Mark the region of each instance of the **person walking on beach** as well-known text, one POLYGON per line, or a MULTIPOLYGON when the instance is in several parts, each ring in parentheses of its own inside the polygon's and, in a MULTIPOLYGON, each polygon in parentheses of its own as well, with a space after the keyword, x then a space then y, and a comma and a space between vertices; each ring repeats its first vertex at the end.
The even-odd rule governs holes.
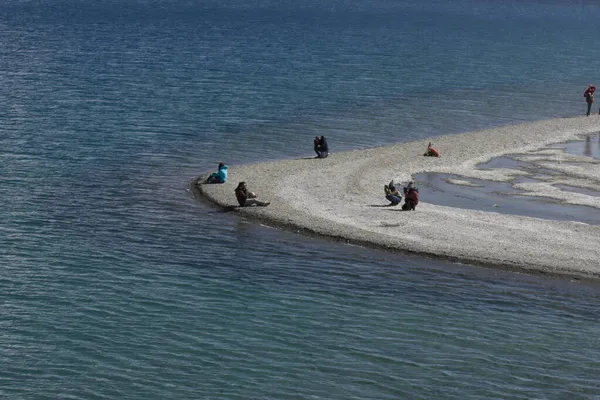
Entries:
POLYGON ((419 196, 418 189, 414 186, 413 182, 409 182, 408 187, 404 187, 405 201, 404 205, 402 206, 402 210, 406 211, 409 210, 415 210, 415 209, 419 202, 419 196))
POLYGON ((239 183, 235 190, 235 194, 238 202, 241 207, 256 206, 268 206, 271 202, 263 202, 258 200, 256 194, 248 190, 246 182, 239 182, 239 183))
POLYGON ((325 136, 320 136, 319 141, 316 151, 317 155, 317 158, 326 158, 328 155, 328 146, 325 136))
MULTIPOLYGON (((589 116, 591 112, 591 108, 594 101, 594 93, 596 89, 594 86, 591 85, 590 84, 584 93, 584 96, 586 100, 587 106, 587 112, 586 116, 589 116)), ((599 113, 600 115, 600 111, 599 109, 599 113)))
POLYGON ((384 188, 385 198, 390 201, 390 206, 397 206, 402 201, 402 197, 400 193, 396 187, 393 180, 388 184, 390 185, 384 185, 384 188))
POLYGON ((225 183, 227 179, 228 173, 228 166, 221 162, 218 166, 218 171, 214 173, 213 173, 206 179, 205 183, 225 183))

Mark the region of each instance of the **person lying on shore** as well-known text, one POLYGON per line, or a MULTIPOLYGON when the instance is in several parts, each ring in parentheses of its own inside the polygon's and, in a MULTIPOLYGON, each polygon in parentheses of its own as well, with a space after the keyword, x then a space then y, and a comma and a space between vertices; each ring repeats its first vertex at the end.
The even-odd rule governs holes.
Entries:
POLYGON ((205 183, 225 183, 227 179, 228 173, 228 166, 221 162, 218 166, 218 171, 214 173, 213 173, 206 179, 205 183))
POLYGON ((247 186, 245 182, 239 182, 239 183, 235 190, 235 194, 238 202, 240 206, 244 207, 253 206, 268 206, 271 202, 263 202, 258 200, 256 194, 248 190, 247 186))
POLYGON ((390 200, 390 206, 397 206, 402 201, 402 197, 400 193, 392 180, 389 184, 390 185, 384 185, 384 189, 385 197, 389 202, 390 200))
POLYGON ((415 209, 419 202, 419 196, 418 189, 414 186, 413 182, 409 182, 408 187, 404 187, 405 201, 404 205, 402 206, 402 210, 406 211, 409 210, 415 210, 415 209))
POLYGON ((319 143, 316 147, 317 158, 326 158, 328 155, 328 144, 325 137, 323 136, 322 135, 319 139, 319 143))
POLYGON ((430 141, 429 144, 427 148, 427 150, 424 154, 424 156, 436 157, 440 157, 440 155, 439 151, 432 147, 432 143, 430 141))

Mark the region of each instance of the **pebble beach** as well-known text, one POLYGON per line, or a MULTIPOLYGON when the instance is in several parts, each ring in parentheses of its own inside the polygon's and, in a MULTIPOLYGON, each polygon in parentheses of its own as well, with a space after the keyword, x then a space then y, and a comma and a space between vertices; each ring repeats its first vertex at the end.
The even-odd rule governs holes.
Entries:
MULTIPOLYGON (((398 207, 383 207, 388 203, 383 197, 383 185, 391 181, 405 183, 421 172, 440 172, 487 180, 508 181, 519 171, 507 170, 478 170, 476 165, 507 154, 527 154, 557 165, 565 165, 566 174, 587 187, 600 191, 600 166, 595 159, 572 158, 580 164, 571 166, 563 154, 547 154, 543 147, 552 144, 581 139, 581 135, 600 132, 600 116, 555 119, 432 138, 435 146, 443 155, 439 158, 422 156, 430 140, 421 140, 362 150, 335 153, 335 141, 330 139, 331 155, 325 159, 305 158, 238 166, 229 164, 229 178, 226 184, 200 184, 202 176, 191 182, 192 191, 219 206, 271 225, 337 239, 360 245, 419 254, 461 262, 526 272, 592 278, 600 278, 600 226, 580 222, 560 221, 428 204, 428 196, 436 195, 422 189, 420 203, 415 212, 404 212, 398 207), (268 207, 237 207, 233 189, 241 181, 246 181, 250 189, 258 194, 259 199, 272 202, 268 207)), ((591 212, 597 211, 600 205, 597 197, 580 195, 567 199, 571 203, 590 207, 591 212)), ((550 184, 539 184, 534 195, 561 199, 550 184)), ((307 150, 313 145, 307 140, 307 150)))

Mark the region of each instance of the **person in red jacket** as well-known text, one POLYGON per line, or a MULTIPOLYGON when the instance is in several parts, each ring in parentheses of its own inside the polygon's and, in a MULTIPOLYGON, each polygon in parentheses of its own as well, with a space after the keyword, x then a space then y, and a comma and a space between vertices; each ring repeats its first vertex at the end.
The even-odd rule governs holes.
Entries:
POLYGON ((402 210, 406 211, 409 210, 415 210, 415 209, 419 202, 419 196, 418 189, 414 186, 413 182, 409 182, 408 187, 404 187, 405 201, 404 205, 402 206, 402 210))
MULTIPOLYGON (((586 116, 589 116, 591 112, 591 108, 594 101, 594 93, 596 89, 594 86, 591 85, 590 84, 584 93, 584 96, 586 100, 587 106, 587 112, 586 116)), ((600 115, 600 111, 599 109, 599 113, 600 115)))
POLYGON ((432 143, 430 141, 427 148, 427 150, 424 154, 424 156, 439 157, 440 157, 440 155, 439 151, 432 147, 432 143))

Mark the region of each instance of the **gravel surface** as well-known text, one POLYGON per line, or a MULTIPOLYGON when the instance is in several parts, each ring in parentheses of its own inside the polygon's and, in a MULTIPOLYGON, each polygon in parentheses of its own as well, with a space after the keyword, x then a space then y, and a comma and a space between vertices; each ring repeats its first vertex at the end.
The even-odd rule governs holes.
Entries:
MULTIPOLYGON (((435 146, 441 153, 441 158, 423 157, 429 139, 369 149, 336 153, 334 143, 329 143, 334 152, 326 159, 307 158, 238 166, 230 165, 228 182, 220 185, 197 184, 198 179, 191 182, 193 192, 224 208, 230 208, 243 215, 276 226, 281 226, 307 233, 327 236, 357 244, 428 255, 468 263, 482 264, 507 269, 549 274, 600 278, 600 227, 579 222, 557 221, 427 204, 427 191, 421 191, 421 202, 415 211, 403 212, 400 207, 382 207, 389 203, 383 196, 383 185, 392 180, 404 184, 421 171, 435 171, 491 180, 510 180, 515 176, 503 169, 485 171, 477 170, 475 166, 492 158, 511 153, 534 153, 549 144, 580 139, 578 135, 600 131, 600 116, 553 119, 468 133, 431 138, 435 146), (238 208, 233 190, 239 181, 246 181, 250 190, 258 194, 259 199, 272 202, 268 207, 238 208)), ((591 167, 576 177, 585 180, 588 186, 600 188, 600 167, 589 159, 591 167)), ((553 186, 536 188, 536 194, 552 196, 553 186)), ((307 157, 312 149, 312 138, 307 138, 307 157)), ((581 201, 586 204, 595 201, 585 197, 581 201)), ((590 207, 591 213, 600 211, 590 207)))

